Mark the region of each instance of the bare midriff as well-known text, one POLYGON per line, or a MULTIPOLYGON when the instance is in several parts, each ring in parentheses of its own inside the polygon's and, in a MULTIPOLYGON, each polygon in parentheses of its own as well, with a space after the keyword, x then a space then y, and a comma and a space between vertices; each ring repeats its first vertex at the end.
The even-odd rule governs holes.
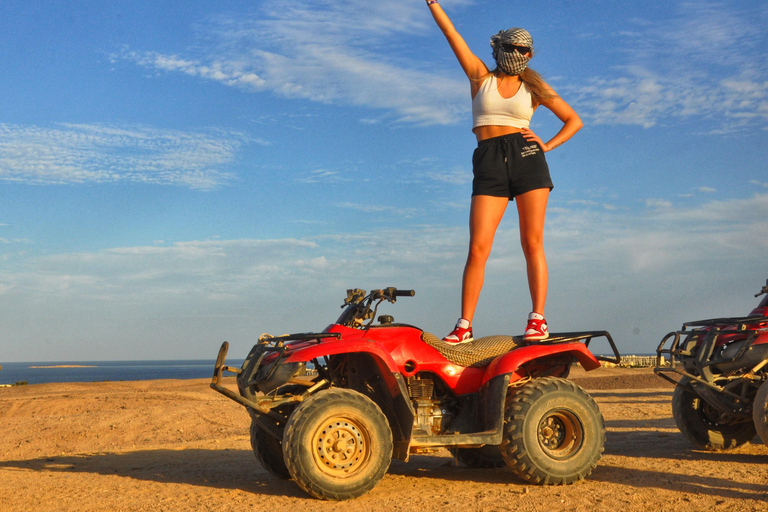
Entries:
POLYGON ((509 126, 488 125, 486 126, 479 126, 473 129, 473 130, 479 143, 479 141, 502 136, 514 133, 518 133, 522 131, 522 128, 518 128, 509 126))

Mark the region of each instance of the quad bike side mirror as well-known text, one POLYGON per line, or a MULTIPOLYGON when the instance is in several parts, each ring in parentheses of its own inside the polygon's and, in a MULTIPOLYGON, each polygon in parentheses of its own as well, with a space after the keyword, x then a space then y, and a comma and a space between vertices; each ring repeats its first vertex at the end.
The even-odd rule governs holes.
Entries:
POLYGON ((766 285, 762 288, 760 292, 755 295, 755 297, 758 297, 764 294, 768 293, 768 280, 766 280, 766 285))

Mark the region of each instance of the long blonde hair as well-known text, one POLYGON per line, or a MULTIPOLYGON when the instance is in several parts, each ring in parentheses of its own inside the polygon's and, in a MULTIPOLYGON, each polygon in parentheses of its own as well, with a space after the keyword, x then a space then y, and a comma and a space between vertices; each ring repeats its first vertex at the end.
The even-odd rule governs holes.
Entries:
MULTIPOLYGON (((538 105, 557 97, 553 90, 545 83, 541 75, 530 67, 526 67, 524 71, 519 76, 522 82, 524 82, 531 93, 534 102, 538 105)), ((498 76, 501 71, 498 67, 479 77, 471 80, 474 82, 481 83, 491 76, 498 76)))

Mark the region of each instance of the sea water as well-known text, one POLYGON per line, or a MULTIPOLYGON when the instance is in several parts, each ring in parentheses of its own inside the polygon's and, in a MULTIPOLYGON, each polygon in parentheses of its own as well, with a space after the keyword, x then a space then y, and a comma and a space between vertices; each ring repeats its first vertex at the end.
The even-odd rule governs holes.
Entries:
MULTIPOLYGON (((76 382, 127 381, 143 380, 211 378, 216 360, 155 360, 153 361, 122 361, 60 362, 0 362, 0 385, 24 382, 30 384, 76 382)), ((227 366, 240 367, 243 360, 227 360, 227 366)))

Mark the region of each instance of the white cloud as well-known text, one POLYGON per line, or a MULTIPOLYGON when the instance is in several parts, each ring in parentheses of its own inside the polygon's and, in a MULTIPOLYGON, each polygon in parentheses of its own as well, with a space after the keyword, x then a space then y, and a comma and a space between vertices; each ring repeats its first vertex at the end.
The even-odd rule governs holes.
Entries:
MULTIPOLYGON (((257 14, 236 19, 218 18, 209 31, 215 42, 192 57, 126 49, 112 57, 134 62, 146 68, 168 72, 178 72, 250 91, 270 90, 277 95, 326 103, 356 105, 388 111, 395 121, 421 124, 450 124, 465 118, 469 108, 467 100, 468 88, 466 81, 453 79, 423 70, 421 63, 394 59, 385 53, 396 45, 398 36, 425 32, 429 19, 424 17, 423 6, 404 0, 366 4, 364 9, 357 1, 338 1, 279 0, 266 3, 257 14), (429 84, 429 94, 425 94, 424 84, 429 84)), ((362 122, 380 122, 368 116, 362 122)))
POLYGON ((677 16, 666 21, 628 20, 636 24, 634 30, 617 34, 621 51, 626 57, 626 65, 615 69, 616 73, 592 78, 585 85, 565 87, 585 117, 594 123, 638 125, 648 128, 661 124, 673 124, 693 116, 709 118, 709 133, 726 133, 750 127, 765 127, 768 123, 768 72, 765 48, 768 42, 764 28, 765 8, 734 2, 705 2, 680 2, 677 16))
MULTIPOLYGON (((2 344, 23 342, 31 351, 40 350, 39 340, 101 336, 112 344, 98 350, 112 350, 112 357, 134 357, 144 344, 155 357, 173 357, 182 351, 190 357, 209 357, 223 338, 238 342, 240 353, 262 332, 282 333, 324 328, 338 313, 345 288, 394 286, 417 289, 417 297, 390 309, 399 320, 440 332, 451 326, 457 314, 461 272, 466 254, 467 233, 464 227, 419 226, 408 229, 389 229, 297 239, 261 240, 208 240, 36 257, 19 267, 0 269, 0 307, 7 313, 2 344)), ((555 330, 609 329, 624 351, 652 351, 661 336, 684 321, 711 316, 747 314, 753 305, 752 288, 761 286, 767 276, 763 257, 768 249, 768 193, 745 199, 703 202, 695 207, 651 210, 639 215, 576 204, 549 213, 546 236, 547 255, 551 274, 548 315, 555 330)), ((496 236, 476 323, 485 335, 518 329, 529 307, 522 255, 514 219, 506 219, 496 236)))
POLYGON ((351 178, 345 176, 340 170, 318 169, 311 171, 307 172, 296 178, 296 182, 307 184, 321 184, 342 183, 351 181, 351 178))
POLYGON ((378 204, 363 204, 347 202, 336 203, 337 207, 359 211, 365 213, 378 213, 397 216, 398 217, 410 218, 418 215, 424 211, 416 208, 407 208, 378 204))
POLYGON ((670 201, 662 199, 656 199, 650 198, 652 199, 645 199, 645 203, 648 208, 659 209, 667 209, 672 208, 673 204, 670 201))
POLYGON ((472 181, 472 173, 466 169, 447 169, 443 170, 427 171, 419 176, 435 181, 452 185, 463 185, 472 181))
MULTIPOLYGON (((601 208, 607 210, 615 210, 619 209, 615 205, 608 203, 591 200, 581 199, 571 200, 566 201, 566 205, 577 205, 589 207, 596 207, 601 208)), ((567 211, 556 207, 549 207, 549 211, 557 211, 560 213, 567 211)))
POLYGON ((24 244, 29 243, 31 242, 27 239, 8 239, 0 237, 0 244, 24 244))
POLYGON ((199 189, 208 189, 231 181, 233 177, 226 167, 235 161, 239 150, 249 139, 235 132, 214 131, 202 132, 167 130, 138 126, 124 127, 78 124, 61 124, 54 128, 0 124, 0 181, 15 182, 31 184, 104 183, 121 181, 173 185, 199 189))
MULTIPOLYGON (((206 41, 190 56, 127 49, 114 56, 157 71, 178 72, 250 91, 269 91, 282 96, 332 104, 359 105, 384 111, 383 116, 361 116, 362 123, 379 123, 386 119, 419 124, 454 124, 466 118, 469 108, 466 82, 433 72, 421 62, 397 57, 398 38, 422 35, 433 27, 422 6, 406 0, 397 0, 361 7, 356 1, 279 0, 266 3, 254 15, 243 15, 238 19, 219 17, 207 28, 206 41), (425 83, 429 83, 429 94, 424 94, 425 83)), ((626 28, 606 37, 615 37, 601 51, 616 52, 623 63, 606 73, 584 79, 578 77, 560 88, 590 123, 637 125, 647 128, 682 122, 694 116, 709 118, 708 133, 726 133, 753 126, 768 128, 768 78, 765 49, 768 44, 763 26, 765 8, 733 2, 681 2, 677 7, 677 16, 664 21, 628 19, 626 28)), ((452 3, 452 7, 473 4, 468 0, 452 3)))
POLYGON ((266 88, 267 83, 255 73, 248 71, 243 62, 231 61, 222 61, 205 64, 196 60, 188 60, 173 56, 163 55, 156 52, 148 52, 140 54, 126 50, 120 57, 132 60, 142 66, 163 71, 180 72, 188 75, 221 82, 226 85, 240 87, 245 89, 258 90, 266 88))
POLYGON ((446 185, 463 186, 471 182, 473 177, 471 167, 457 166, 455 161, 447 161, 441 158, 433 157, 401 160, 395 163, 395 168, 405 168, 410 169, 408 173, 400 177, 400 182, 405 183, 412 183, 438 185, 446 185))

